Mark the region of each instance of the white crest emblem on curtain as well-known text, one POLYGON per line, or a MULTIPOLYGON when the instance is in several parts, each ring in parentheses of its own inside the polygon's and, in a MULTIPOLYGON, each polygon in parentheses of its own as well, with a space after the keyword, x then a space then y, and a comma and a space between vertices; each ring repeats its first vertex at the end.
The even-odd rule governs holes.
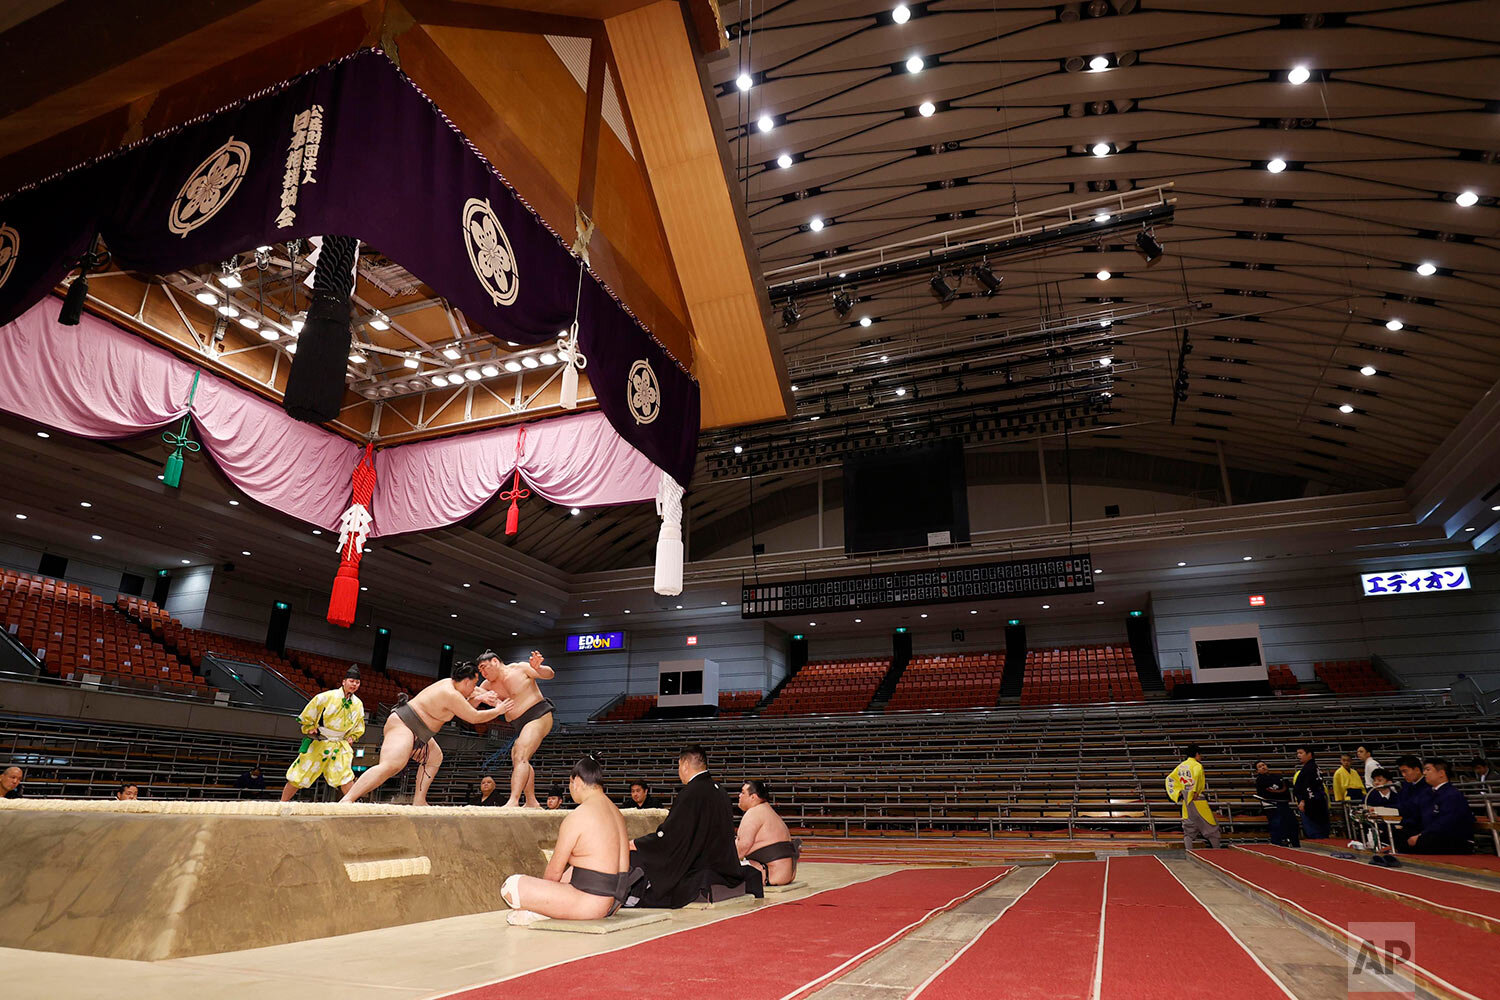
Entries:
POLYGON ((639 425, 649 424, 659 416, 661 407, 661 397, 659 384, 653 370, 646 360, 640 359, 634 362, 628 375, 627 397, 629 408, 633 417, 639 425))
POLYGON ((517 262, 511 246, 498 218, 487 199, 470 198, 463 207, 462 224, 466 248, 476 276, 496 306, 509 306, 515 302, 519 292, 517 262))
POLYGON ((251 153, 249 145, 232 137, 208 156, 189 176, 178 193, 169 210, 168 228, 182 237, 207 222, 223 207, 236 192, 248 169, 251 153))
POLYGON ((15 229, 7 224, 0 224, 0 286, 4 285, 8 279, 13 269, 19 253, 19 235, 15 229))

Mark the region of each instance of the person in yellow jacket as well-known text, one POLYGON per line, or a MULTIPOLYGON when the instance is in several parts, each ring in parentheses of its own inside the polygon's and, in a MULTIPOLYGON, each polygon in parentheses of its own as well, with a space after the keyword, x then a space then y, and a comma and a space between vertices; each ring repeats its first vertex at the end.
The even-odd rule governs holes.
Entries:
POLYGON ((1206 776, 1200 760, 1201 750, 1197 744, 1190 744, 1186 749, 1187 757, 1166 775, 1166 789, 1173 802, 1182 804, 1182 826, 1185 849, 1192 850, 1196 836, 1200 836, 1213 848, 1221 847, 1220 832, 1213 813, 1206 800, 1206 776))
POLYGON ((1356 803, 1364 801, 1366 787, 1359 771, 1352 766, 1352 756, 1344 753, 1341 757, 1341 766, 1333 773, 1333 801, 1344 802, 1352 799, 1356 803))
POLYGON ((298 717, 304 736, 299 754, 286 772, 287 780, 281 795, 281 801, 290 801, 298 790, 309 787, 321 776, 331 786, 347 792, 354 782, 352 763, 354 754, 352 744, 363 736, 365 729, 365 711, 361 700, 354 695, 361 683, 358 666, 351 666, 339 688, 322 692, 310 700, 298 717))

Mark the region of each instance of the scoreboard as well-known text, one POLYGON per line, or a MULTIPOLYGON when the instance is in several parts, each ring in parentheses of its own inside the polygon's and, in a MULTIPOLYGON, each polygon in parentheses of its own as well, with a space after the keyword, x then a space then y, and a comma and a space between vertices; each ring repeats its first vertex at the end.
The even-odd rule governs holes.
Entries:
POLYGON ((742 586, 742 618, 749 619, 803 613, 874 610, 890 607, 1092 592, 1094 575, 1090 553, 1065 556, 815 580, 802 580, 742 586))

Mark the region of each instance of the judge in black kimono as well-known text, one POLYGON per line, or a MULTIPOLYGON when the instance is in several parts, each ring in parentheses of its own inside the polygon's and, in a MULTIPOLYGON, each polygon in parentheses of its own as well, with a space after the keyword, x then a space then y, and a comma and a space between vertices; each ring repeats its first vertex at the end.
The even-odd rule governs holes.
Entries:
POLYGON ((741 865, 735 845, 735 827, 728 798, 714 781, 707 768, 706 752, 700 746, 689 744, 679 753, 679 777, 682 782, 668 815, 656 832, 636 839, 631 854, 631 867, 640 867, 646 875, 634 888, 633 895, 639 896, 640 907, 680 908, 711 893, 719 898, 748 892, 760 897, 763 891, 758 871, 741 865))

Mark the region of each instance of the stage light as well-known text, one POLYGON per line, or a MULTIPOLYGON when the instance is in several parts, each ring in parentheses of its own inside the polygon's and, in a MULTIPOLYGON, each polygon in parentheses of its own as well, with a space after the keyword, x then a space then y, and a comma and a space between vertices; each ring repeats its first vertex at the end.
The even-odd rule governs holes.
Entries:
POLYGON ((808 227, 810 231, 815 233, 823 230, 825 226, 824 220, 821 217, 815 216, 809 220, 808 227))
POLYGON ((543 365, 551 366, 557 363, 557 356, 551 352, 544 352, 538 356, 540 361, 543 365))
POLYGON ((918 110, 919 114, 923 117, 931 117, 935 112, 935 105, 929 101, 924 101, 919 105, 918 110))
POLYGON ((485 364, 480 370, 482 376, 486 378, 492 378, 498 376, 500 370, 495 364, 485 364))
POLYGON ((1310 71, 1305 65, 1297 65, 1287 73, 1287 81, 1293 85, 1302 85, 1310 79, 1310 71))
POLYGON ((786 169, 793 165, 793 158, 787 153, 781 153, 776 160, 778 166, 783 169, 786 169))
POLYGON ((1464 191, 1457 195, 1454 202, 1461 207, 1471 207, 1478 203, 1478 195, 1472 191, 1464 191))
POLYGON ((455 345, 450 345, 442 350, 443 357, 451 361, 457 361, 461 359, 462 355, 455 345))
POLYGON ((229 270, 218 276, 219 283, 224 287, 230 289, 236 289, 242 287, 242 282, 237 271, 229 270))
POLYGON ((1142 228, 1137 234, 1135 238, 1136 249, 1143 257, 1148 265, 1160 259, 1164 252, 1162 244, 1155 238, 1154 234, 1142 228))
POLYGON ((272 342, 279 340, 281 332, 269 324, 259 330, 260 335, 264 340, 272 342))
POLYGON ((739 90, 743 91, 747 91, 752 88, 754 82, 752 77, 747 73, 742 72, 736 79, 735 83, 739 90))
POLYGON ((921 72, 925 66, 923 59, 917 55, 912 55, 906 60, 905 67, 909 73, 914 74, 921 72))
POLYGON ((898 387, 894 390, 894 394, 898 397, 902 397, 905 395, 906 391, 904 387, 898 387))
POLYGON ((1108 223, 1112 217, 1110 213, 1104 212, 1100 212, 1094 216, 1094 221, 1097 223, 1108 223))
POLYGON ((1366 365, 1359 369, 1360 373, 1365 376, 1373 376, 1377 374, 1377 370, 1374 366, 1366 365))
POLYGON ((1354 408, 1351 404, 1345 403, 1339 406, 1338 408, 1341 413, 1349 414, 1354 412, 1354 408))
POLYGON ((905 24, 910 18, 911 14, 909 8, 904 4, 899 4, 892 10, 892 19, 895 24, 905 24))
POLYGON ((952 301, 956 295, 956 291, 945 279, 940 270, 930 280, 929 285, 932 293, 942 304, 952 301))
POLYGON ((1274 158, 1267 162, 1266 168, 1269 172, 1276 174, 1284 171, 1287 166, 1286 161, 1280 158, 1274 158))
POLYGON ((1398 332, 1404 328, 1404 324, 1402 320, 1396 318, 1392 318, 1385 323, 1386 329, 1392 332, 1398 332))
POLYGON ((577 507, 571 507, 570 510, 570 516, 579 516, 581 513, 581 509, 577 507))
POLYGON ((299 334, 303 328, 305 323, 305 314, 299 314, 291 320, 290 327, 290 331, 294 336, 299 334))
POLYGON ((535 369, 541 366, 536 357, 530 355, 526 355, 520 359, 523 367, 529 369, 535 369))
POLYGON ((477 369, 469 368, 464 371, 463 376, 468 381, 479 381, 481 377, 480 373, 477 369))
POLYGON ((1092 154, 1097 157, 1102 157, 1106 156, 1113 150, 1109 143, 1100 141, 1091 147, 1092 154))
POLYGON ((348 357, 348 361, 353 364, 364 364, 367 360, 366 356, 356 351, 351 351, 348 357))
POLYGON ((852 309, 854 303, 852 298, 847 292, 841 291, 837 291, 832 294, 832 303, 835 311, 839 318, 845 318, 852 309))
POLYGON ((245 328, 253 330, 258 329, 260 324, 258 319, 253 316, 247 314, 239 318, 238 322, 245 328))
POLYGON ((412 370, 417 370, 420 366, 420 362, 414 357, 409 355, 404 357, 402 363, 404 368, 412 370))
POLYGON ((200 303, 212 306, 218 301, 217 296, 208 291, 201 291, 195 296, 200 303))
POLYGON ((800 312, 797 308, 795 302, 789 300, 784 306, 781 313, 781 318, 785 327, 791 327, 797 324, 801 318, 800 312))
POLYGON ((504 365, 505 370, 510 373, 518 373, 522 371, 522 365, 518 362, 512 359, 505 362, 504 365))
POLYGON ((297 354, 297 344, 294 342, 284 346, 288 354, 293 355, 297 354))
POLYGON ((385 331, 389 329, 390 325, 388 317, 383 313, 377 310, 368 322, 369 327, 377 331, 385 331))
POLYGON ((1109 281, 1112 276, 1111 272, 1106 269, 1101 269, 1095 274, 1098 281, 1109 281))
POLYGON ((447 377, 442 374, 438 374, 431 376, 430 383, 433 387, 438 388, 444 387, 448 385, 447 377))
POLYGON ((982 263, 973 269, 974 276, 985 289, 984 293, 986 297, 992 296, 999 291, 1004 280, 1003 276, 997 276, 987 263, 982 263))
POLYGON ((1093 71, 1097 72, 1107 70, 1110 66, 1110 59, 1106 56, 1100 55, 1092 58, 1089 63, 1089 68, 1093 71))
POLYGON ((872 325, 872 318, 865 316, 859 320, 859 325, 866 328, 872 325))
POLYGON ((1106 356, 1099 359, 1098 364, 1102 367, 1110 367, 1113 363, 1113 358, 1110 356, 1106 356))
POLYGON ((217 311, 223 316, 229 318, 233 318, 239 316, 239 310, 233 306, 226 304, 219 306, 217 311))
POLYGON ((761 115, 757 121, 757 126, 762 133, 769 133, 774 127, 775 123, 773 118, 769 115, 761 115))
POLYGON ((1429 262, 1423 262, 1416 267, 1416 272, 1422 276, 1431 276, 1435 274, 1437 270, 1436 266, 1429 262))

